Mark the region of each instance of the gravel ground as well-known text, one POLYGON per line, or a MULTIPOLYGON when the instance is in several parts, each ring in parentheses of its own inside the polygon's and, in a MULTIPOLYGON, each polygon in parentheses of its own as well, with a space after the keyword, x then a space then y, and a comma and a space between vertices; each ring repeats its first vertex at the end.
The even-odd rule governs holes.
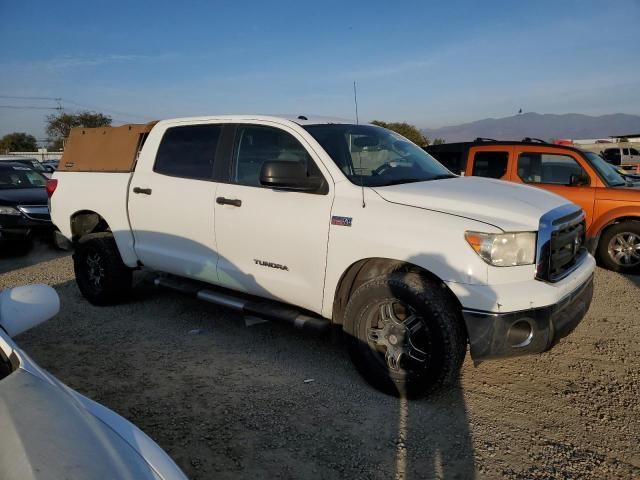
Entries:
POLYGON ((158 442, 191 478, 349 478, 504 478, 509 479, 640 478, 640 345, 640 278, 597 270, 595 296, 590 312, 574 333, 546 354, 480 364, 476 369, 467 356, 460 388, 427 400, 407 402, 382 395, 365 384, 352 367, 340 338, 322 338, 301 334, 279 324, 265 323, 247 327, 239 314, 140 283, 131 302, 124 305, 100 308, 91 306, 81 296, 73 280, 71 257, 41 246, 25 258, 0 256, 0 289, 40 281, 56 287, 63 305, 60 315, 17 338, 19 345, 44 367, 68 385, 128 418, 158 442))

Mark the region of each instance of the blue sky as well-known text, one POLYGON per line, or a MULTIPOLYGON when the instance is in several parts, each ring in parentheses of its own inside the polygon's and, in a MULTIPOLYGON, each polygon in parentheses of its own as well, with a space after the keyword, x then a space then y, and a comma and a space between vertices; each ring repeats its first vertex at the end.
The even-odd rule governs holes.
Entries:
MULTIPOLYGON (((446 1, 274 1, 108 1, 0 1, 0 96, 63 97, 63 105, 69 112, 85 106, 110 114, 116 122, 132 122, 187 115, 229 113, 302 113, 353 118, 352 81, 357 81, 361 120, 409 121, 421 127, 436 127, 490 117, 512 116, 519 108, 542 113, 640 113, 640 61, 640 1, 446 1)), ((43 139, 45 110, 0 109, 0 135, 13 131, 27 131, 43 139)), ((0 105, 55 106, 54 102, 0 98, 0 105)))

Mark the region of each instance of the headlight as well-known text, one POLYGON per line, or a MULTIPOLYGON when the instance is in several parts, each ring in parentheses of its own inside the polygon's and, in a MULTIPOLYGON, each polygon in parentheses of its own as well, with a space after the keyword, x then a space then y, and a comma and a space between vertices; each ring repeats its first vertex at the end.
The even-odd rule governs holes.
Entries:
POLYGON ((18 210, 13 207, 7 206, 0 206, 0 215, 12 215, 17 216, 21 215, 21 214, 18 210))
POLYGON ((529 265, 534 263, 535 259, 536 236, 536 232, 526 232, 495 234, 467 231, 465 235, 466 240, 476 253, 488 264, 501 267, 508 266, 529 265))

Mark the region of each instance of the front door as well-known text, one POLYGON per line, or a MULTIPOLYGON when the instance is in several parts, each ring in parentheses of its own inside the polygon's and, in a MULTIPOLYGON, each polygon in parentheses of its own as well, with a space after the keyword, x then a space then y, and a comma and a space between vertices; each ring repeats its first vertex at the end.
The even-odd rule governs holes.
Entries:
POLYGON ((586 227, 589 228, 593 218, 595 198, 595 189, 592 183, 595 178, 595 174, 584 169, 575 157, 568 152, 562 153, 551 151, 545 151, 543 147, 538 150, 526 150, 517 152, 517 172, 518 180, 531 185, 536 186, 555 193, 582 207, 586 215, 586 227))
POLYGON ((145 266, 178 275, 214 283, 217 281, 217 255, 214 231, 214 206, 217 183, 213 183, 213 168, 222 128, 221 124, 197 124, 185 126, 172 126, 159 136, 148 138, 145 150, 151 154, 157 150, 155 158, 140 157, 129 189, 129 206, 130 220, 135 239, 134 248, 138 257, 145 266))
POLYGON ((228 183, 221 183, 216 193, 215 228, 219 254, 218 267, 219 282, 230 288, 265 297, 281 300, 317 312, 321 311, 333 191, 333 186, 325 169, 306 146, 305 140, 294 131, 265 122, 264 124, 241 124, 236 126, 230 164, 228 183), (264 162, 273 160, 300 162, 306 164, 308 173, 325 177, 325 186, 317 192, 307 193, 266 188, 260 185, 260 172, 264 162))

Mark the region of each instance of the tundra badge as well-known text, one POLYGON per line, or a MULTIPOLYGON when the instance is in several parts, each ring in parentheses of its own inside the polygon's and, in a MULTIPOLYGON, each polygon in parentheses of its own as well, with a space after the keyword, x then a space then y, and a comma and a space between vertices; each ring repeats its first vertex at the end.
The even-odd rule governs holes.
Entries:
POLYGON ((289 271, 288 267, 286 265, 282 265, 275 263, 262 260, 254 259, 255 264, 258 265, 272 268, 279 269, 285 271, 289 271))

